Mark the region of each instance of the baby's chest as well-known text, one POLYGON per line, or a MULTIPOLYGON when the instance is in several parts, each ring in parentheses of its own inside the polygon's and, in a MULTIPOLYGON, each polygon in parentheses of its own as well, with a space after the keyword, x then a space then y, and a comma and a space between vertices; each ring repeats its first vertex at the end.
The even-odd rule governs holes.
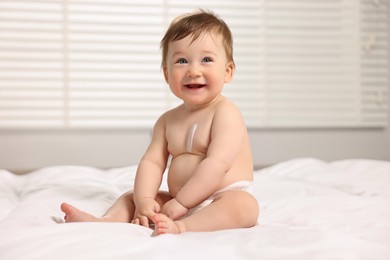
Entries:
POLYGON ((196 154, 205 155, 207 151, 211 138, 211 123, 199 122, 194 122, 191 124, 187 124, 183 126, 178 125, 169 127, 167 127, 167 133, 168 149, 173 156, 176 156, 185 153, 192 153, 196 154))

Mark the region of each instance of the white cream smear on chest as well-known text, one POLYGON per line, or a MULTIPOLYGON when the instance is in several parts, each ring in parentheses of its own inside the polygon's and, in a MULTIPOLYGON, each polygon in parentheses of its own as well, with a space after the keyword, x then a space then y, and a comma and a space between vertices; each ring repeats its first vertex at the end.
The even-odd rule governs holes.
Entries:
POLYGON ((198 124, 193 124, 191 128, 189 130, 187 137, 187 142, 186 144, 187 152, 192 152, 193 145, 193 141, 196 130, 197 130, 198 124))

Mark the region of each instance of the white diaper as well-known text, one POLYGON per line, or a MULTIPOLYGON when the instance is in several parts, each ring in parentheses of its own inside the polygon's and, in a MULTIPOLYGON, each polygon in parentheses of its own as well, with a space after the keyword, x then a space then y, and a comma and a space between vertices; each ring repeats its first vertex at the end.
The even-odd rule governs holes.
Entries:
POLYGON ((244 181, 239 181, 231 184, 219 190, 213 194, 207 199, 195 207, 189 210, 189 212, 185 215, 188 216, 198 211, 212 203, 217 195, 223 192, 233 190, 240 190, 245 191, 251 194, 252 194, 253 190, 253 183, 252 181, 242 180, 244 181))

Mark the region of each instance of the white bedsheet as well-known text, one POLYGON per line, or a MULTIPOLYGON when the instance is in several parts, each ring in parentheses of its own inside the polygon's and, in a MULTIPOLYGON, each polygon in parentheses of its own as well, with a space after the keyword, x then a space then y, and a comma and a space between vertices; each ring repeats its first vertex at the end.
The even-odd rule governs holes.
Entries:
POLYGON ((58 224, 62 221, 63 215, 59 208, 61 202, 67 202, 100 216, 108 208, 119 195, 133 186, 136 166, 112 169, 105 171, 89 167, 71 166, 59 166, 44 168, 22 176, 15 175, 5 170, 0 171, 0 260, 39 259, 177 259, 311 259, 365 259, 386 260, 390 259, 390 162, 367 160, 343 160, 329 163, 311 158, 301 158, 286 162, 255 172, 254 192, 260 204, 259 225, 254 228, 150 237, 151 230, 136 225, 120 223, 84 223, 58 224))

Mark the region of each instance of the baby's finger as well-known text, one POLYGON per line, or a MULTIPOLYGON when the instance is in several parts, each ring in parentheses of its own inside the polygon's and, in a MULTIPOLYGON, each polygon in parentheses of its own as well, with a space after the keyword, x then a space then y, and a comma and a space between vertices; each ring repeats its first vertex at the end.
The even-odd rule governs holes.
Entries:
POLYGON ((136 218, 132 220, 132 224, 134 224, 139 225, 140 223, 139 218, 136 218))
POLYGON ((140 224, 145 227, 149 227, 149 220, 146 216, 142 216, 140 219, 140 224))

